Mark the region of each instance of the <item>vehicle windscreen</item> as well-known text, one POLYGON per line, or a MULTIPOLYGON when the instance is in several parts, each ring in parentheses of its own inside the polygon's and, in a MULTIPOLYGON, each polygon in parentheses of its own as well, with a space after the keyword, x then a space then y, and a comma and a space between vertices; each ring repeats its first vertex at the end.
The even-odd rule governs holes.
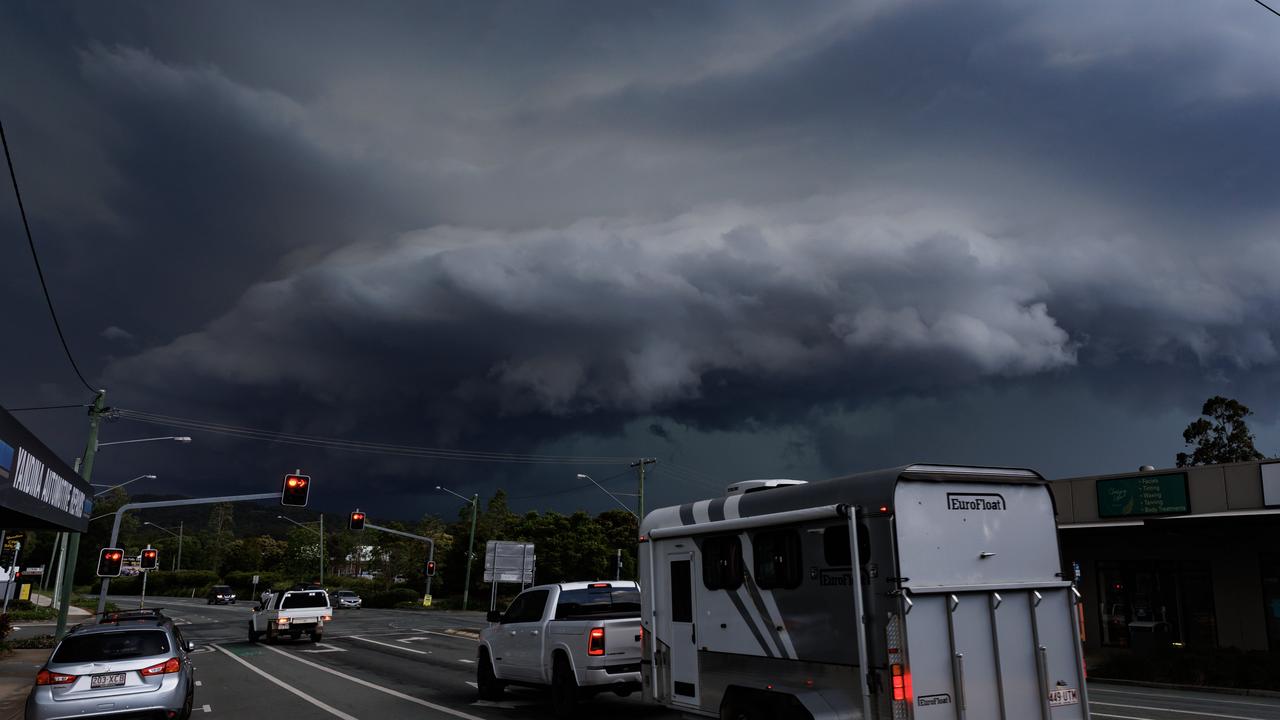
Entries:
POLYGON ((80 663, 124 660, 170 653, 170 644, 167 634, 161 630, 133 630, 119 632, 72 635, 63 640, 53 655, 51 663, 80 663))
POLYGON ((638 616, 640 612, 640 592, 635 587, 626 588, 592 588, 563 591, 558 598, 555 619, 612 618, 621 618, 638 616))
POLYGON ((223 586, 214 586, 211 591, 212 593, 217 594, 230 594, 232 591, 229 586, 221 585, 223 586))
POLYGON ((286 595, 283 600, 281 605, 281 609, 292 609, 323 608, 329 606, 329 601, 327 595, 324 591, 309 591, 305 592, 293 592, 286 595))

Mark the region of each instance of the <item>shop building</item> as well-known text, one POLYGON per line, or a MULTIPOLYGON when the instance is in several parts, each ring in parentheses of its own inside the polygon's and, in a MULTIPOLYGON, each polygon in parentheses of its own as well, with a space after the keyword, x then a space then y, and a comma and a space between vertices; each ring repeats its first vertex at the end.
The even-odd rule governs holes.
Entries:
POLYGON ((1261 461, 1159 470, 1147 467, 1137 472, 1063 479, 1051 482, 1057 505, 1060 544, 1068 574, 1074 571, 1084 602, 1084 642, 1090 652, 1109 649, 1158 650, 1163 647, 1224 648, 1280 652, 1280 460, 1261 461))

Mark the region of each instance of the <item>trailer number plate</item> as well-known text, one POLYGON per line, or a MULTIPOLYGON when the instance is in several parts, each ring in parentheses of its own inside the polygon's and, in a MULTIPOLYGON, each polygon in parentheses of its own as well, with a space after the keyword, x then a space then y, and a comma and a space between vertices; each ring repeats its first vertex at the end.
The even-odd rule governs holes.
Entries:
POLYGON ((1049 693, 1049 702, 1050 706, 1059 706, 1079 704, 1078 690, 1074 688, 1055 689, 1049 693))

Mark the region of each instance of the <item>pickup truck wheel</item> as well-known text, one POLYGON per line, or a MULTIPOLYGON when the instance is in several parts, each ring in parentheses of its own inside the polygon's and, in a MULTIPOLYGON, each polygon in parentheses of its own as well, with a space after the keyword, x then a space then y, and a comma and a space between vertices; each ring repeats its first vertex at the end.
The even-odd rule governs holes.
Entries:
POLYGON ((319 643, 322 639, 322 633, 314 632, 309 635, 309 641, 312 643, 319 643))
POLYGON ((248 641, 251 643, 256 643, 260 639, 261 633, 255 630, 252 622, 250 622, 248 629, 248 641))
POLYGON ((551 690, 552 709, 555 716, 561 718, 571 718, 576 715, 579 693, 579 688, 572 669, 567 661, 561 656, 557 656, 553 668, 551 690))
POLYGON ((477 665, 477 691, 481 700, 496 700, 500 699, 505 688, 505 684, 497 679, 490 659, 487 652, 482 652, 477 665))
POLYGON ((267 642, 271 644, 275 644, 278 640, 278 634, 274 625, 269 624, 266 632, 266 636, 267 642))

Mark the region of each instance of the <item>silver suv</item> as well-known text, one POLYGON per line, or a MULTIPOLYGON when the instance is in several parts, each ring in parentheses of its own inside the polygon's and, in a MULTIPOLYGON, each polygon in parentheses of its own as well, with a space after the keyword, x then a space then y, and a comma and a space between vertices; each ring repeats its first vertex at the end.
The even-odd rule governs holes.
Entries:
POLYGON ((160 717, 186 719, 191 715, 194 698, 194 669, 188 654, 195 645, 184 640, 172 621, 157 609, 106 613, 97 622, 75 626, 56 647, 47 663, 39 672, 26 704, 26 719, 31 720, 53 720, 58 718, 101 717, 154 713, 160 717))

